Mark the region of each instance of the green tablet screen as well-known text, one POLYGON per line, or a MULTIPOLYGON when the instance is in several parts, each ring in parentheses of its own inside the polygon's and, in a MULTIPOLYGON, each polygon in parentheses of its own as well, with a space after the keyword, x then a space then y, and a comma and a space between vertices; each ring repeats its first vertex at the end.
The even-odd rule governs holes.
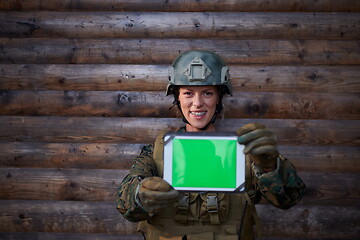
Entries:
POLYGON ((205 191, 233 191, 244 183, 244 166, 245 168, 244 156, 242 153, 242 145, 238 144, 236 136, 198 136, 195 135, 191 136, 175 136, 169 137, 170 140, 165 144, 164 151, 164 179, 170 183, 176 190, 205 191))

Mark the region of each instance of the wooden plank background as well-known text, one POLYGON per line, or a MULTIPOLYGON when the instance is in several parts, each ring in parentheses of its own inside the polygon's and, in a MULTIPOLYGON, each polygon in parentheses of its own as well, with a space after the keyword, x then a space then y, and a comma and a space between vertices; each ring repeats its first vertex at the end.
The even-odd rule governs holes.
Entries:
POLYGON ((360 1, 354 0, 279 0, 199 1, 177 0, 168 1, 122 0, 103 1, 99 0, 32 0, 2 0, 0 6, 0 239, 80 239, 141 239, 136 233, 136 224, 127 221, 116 211, 114 202, 116 189, 143 145, 152 142, 162 128, 174 129, 182 125, 175 108, 169 110, 173 98, 165 96, 168 68, 175 57, 186 50, 204 48, 218 52, 230 66, 234 95, 224 99, 225 106, 223 118, 217 121, 219 130, 232 131, 244 124, 255 121, 265 124, 278 135, 280 151, 292 160, 308 187, 306 195, 300 204, 286 211, 276 209, 263 201, 257 207, 262 220, 264 240, 357 239, 360 234, 360 139, 360 1))

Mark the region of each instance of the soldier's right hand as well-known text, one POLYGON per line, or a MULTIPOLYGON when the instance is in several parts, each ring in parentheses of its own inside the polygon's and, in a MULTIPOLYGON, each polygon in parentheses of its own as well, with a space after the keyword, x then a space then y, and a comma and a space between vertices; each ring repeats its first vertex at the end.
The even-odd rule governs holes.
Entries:
POLYGON ((180 193, 172 188, 165 180, 159 177, 149 177, 144 179, 140 183, 138 193, 138 197, 142 206, 148 213, 153 214, 157 213, 161 209, 167 205, 173 203, 177 201, 180 195, 180 193))

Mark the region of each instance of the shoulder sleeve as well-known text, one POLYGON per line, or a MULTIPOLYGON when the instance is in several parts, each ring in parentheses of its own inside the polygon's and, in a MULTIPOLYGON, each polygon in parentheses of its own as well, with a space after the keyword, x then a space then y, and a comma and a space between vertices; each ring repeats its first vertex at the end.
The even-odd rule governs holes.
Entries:
MULTIPOLYGON (((297 174, 296 169, 292 163, 287 159, 282 156, 279 156, 277 164, 277 168, 275 171, 261 174, 256 177, 256 188, 261 194, 265 198, 271 203, 275 206, 283 209, 287 209, 296 204, 301 200, 305 192, 306 188, 305 184, 297 174)), ((254 170, 254 164, 253 167, 254 170)))
POLYGON ((157 176, 156 166, 153 157, 154 145, 148 145, 144 146, 140 154, 134 161, 134 163, 130 169, 128 174, 122 181, 118 190, 116 199, 117 207, 118 211, 123 215, 125 219, 135 222, 151 218, 144 209, 139 205, 135 199, 136 190, 140 182, 145 178, 153 176, 157 176))

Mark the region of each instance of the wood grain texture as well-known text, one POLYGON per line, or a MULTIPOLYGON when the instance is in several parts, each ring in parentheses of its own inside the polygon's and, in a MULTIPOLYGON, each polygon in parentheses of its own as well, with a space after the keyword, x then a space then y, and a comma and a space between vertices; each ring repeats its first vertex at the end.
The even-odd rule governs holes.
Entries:
POLYGON ((352 173, 356 173, 360 172, 360 148, 357 146, 350 147, 344 146, 292 146, 280 145, 279 148, 280 153, 288 158, 296 167, 297 171, 308 172, 314 172, 345 173, 347 172, 352 173))
POLYGON ((127 174, 129 170, 114 170, 88 169, 84 170, 80 169, 57 169, 37 168, 33 169, 19 168, 0 168, 2 178, 1 193, 0 199, 10 199, 52 200, 57 201, 62 200, 85 201, 114 201, 116 197, 116 192, 121 181, 127 174))
POLYGON ((160 0, 152 0, 151 2, 144 0, 114 0, 110 1, 96 0, 62 0, 64 1, 50 0, 45 1, 37 0, 28 1, 26 0, 4 0, 0 2, 0 10, 15 10, 19 11, 34 10, 49 10, 53 11, 76 10, 83 10, 87 11, 91 10, 104 11, 190 11, 216 11, 226 12, 239 11, 272 11, 299 12, 297 11, 312 12, 320 11, 329 12, 356 12, 360 11, 360 5, 358 1, 354 0, 345 0, 341 1, 335 0, 290 0, 286 1, 282 0, 239 0, 235 1, 231 0, 205 0, 199 1, 177 0, 166 1, 160 0))
MULTIPOLYGON (((136 224, 124 220, 119 213, 114 210, 115 206, 113 202, 107 202, 41 201, 10 201, 2 200, 0 206, 0 231, 6 231, 29 232, 51 232, 74 233, 122 233, 135 234, 136 224)), ((326 238, 337 239, 355 239, 359 233, 360 212, 359 207, 343 206, 297 206, 288 210, 285 215, 283 210, 277 209, 268 205, 258 205, 257 208, 262 221, 262 228, 265 236, 269 237, 298 239, 322 239, 326 238)))
POLYGON ((23 201, 11 200, 13 201, 0 200, 0 232, 48 232, 71 233, 105 233, 136 234, 136 224, 125 220, 117 210, 115 202, 98 202, 76 201, 31 201, 27 200, 23 201))
MULTIPOLYGON (((0 187, 0 199, 7 200, 47 200, 62 201, 66 200, 85 201, 114 201, 117 189, 124 177, 128 174, 128 170, 113 170, 109 169, 105 170, 97 169, 52 169, 44 168, 40 169, 26 168, 0 168, 0 175, 3 179, 3 183, 0 187)), ((335 205, 344 204, 348 206, 359 206, 360 195, 355 184, 360 180, 359 174, 355 173, 311 173, 299 172, 299 174, 307 186, 307 190, 306 194, 302 200, 302 204, 309 205, 335 205)))
POLYGON ((359 40, 263 40, 235 40, 213 39, 64 39, 58 38, 54 39, 34 38, 0 38, 0 47, 2 51, 2 57, 0 63, 15 63, 19 64, 32 63, 45 64, 59 63, 78 64, 83 63, 92 64, 170 64, 182 52, 194 49, 206 49, 217 53, 222 56, 227 64, 252 64, 285 65, 295 64, 300 65, 333 64, 341 65, 360 64, 359 40))
POLYGON ((251 13, 247 12, 235 13, 220 13, 198 12, 194 13, 184 12, 98 12, 0 12, 0 37, 68 38, 191 38, 244 39, 328 39, 335 40, 358 39, 360 32, 359 22, 360 18, 359 13, 263 13, 259 12, 251 13))
POLYGON ((47 168, 63 168, 86 169, 128 169, 132 166, 132 161, 140 152, 144 144, 133 144, 101 143, 55 143, 19 142, 7 142, 3 143, 0 143, 0 167, 18 167, 47 168))
MULTIPOLYGON (((142 236, 138 234, 92 234, 67 233, 46 233, 42 232, 32 233, 27 232, 25 233, 19 233, 11 232, 1 233, 0 231, 0 238, 8 240, 61 240, 65 239, 80 240, 120 240, 118 239, 125 240, 143 240, 142 236)), ((282 238, 262 237, 261 240, 290 240, 288 239, 295 240, 320 240, 323 238, 282 238)), ((351 240, 359 240, 356 236, 353 238, 345 238, 351 240)))
MULTIPOLYGON (((70 168, 87 169, 117 169, 128 170, 132 164, 132 160, 140 153, 141 149, 144 144, 128 144, 106 143, 56 143, 22 142, 0 142, 0 167, 31 168, 61 168, 66 169, 70 168)), ((279 148, 281 154, 289 158, 299 171, 306 172, 354 173, 360 172, 360 149, 356 146, 300 146, 280 145, 279 148)))
MULTIPOLYGON (((167 129, 171 131, 183 125, 180 119, 168 118, 119 118, 85 117, 40 117, 0 116, 0 142, 44 142, 61 143, 61 142, 86 143, 152 143, 160 132, 167 129)), ((357 120, 303 120, 281 119, 256 119, 256 121, 265 125, 269 128, 274 131, 278 138, 279 144, 290 145, 333 145, 356 146, 359 144, 358 132, 359 125, 357 120)), ((217 127, 219 131, 232 132, 245 124, 255 121, 255 119, 225 119, 218 122, 217 127)))
MULTIPOLYGON (((147 65, 97 64, 78 64, 74 65, 54 64, 0 64, 0 89, 17 90, 83 90, 104 91, 108 90, 113 91, 160 91, 164 92, 166 88, 168 71, 170 65, 147 65)), ((360 75, 360 68, 356 66, 284 66, 230 65, 230 74, 232 81, 232 86, 234 91, 268 91, 291 92, 360 92, 360 84, 358 78, 360 75)))
MULTIPOLYGON (((0 91, 0 115, 43 116, 90 116, 125 117, 178 117, 180 114, 175 107, 170 110, 174 98, 171 96, 165 96, 165 92, 147 92, 101 91, 10 91, 0 91)), ((360 114, 360 93, 292 93, 270 92, 234 92, 232 96, 227 96, 223 98, 224 108, 224 118, 256 118, 279 119, 351 119, 356 120, 360 114)))
POLYGON ((20 89, 57 90, 115 90, 132 91, 136 90, 143 91, 165 91, 167 83, 167 78, 169 65, 132 65, 110 64, 78 64, 74 65, 68 64, 32 64, 28 65, 18 64, 0 64, 0 76, 2 80, 0 83, 0 89, 20 89))
MULTIPOLYGON (((126 234, 128 235, 120 234, 89 234, 67 233, 46 233, 42 232, 34 233, 19 233, 11 232, 1 233, 0 231, 0 238, 11 240, 54 240, 73 239, 80 240, 120 240, 118 239, 125 240, 143 240, 142 236, 138 234, 126 234)), ((320 238, 280 238, 262 237, 261 240, 290 240, 288 239, 295 240, 320 240, 320 238)), ((356 238, 347 238, 345 239, 356 240, 359 238, 355 237, 356 238)))
POLYGON ((265 236, 278 238, 287 237, 291 239, 296 238, 313 239, 353 239, 360 235, 360 212, 358 207, 348 208, 345 206, 298 206, 288 210, 285 212, 271 206, 259 205, 257 208, 261 219, 263 232, 265 236))
POLYGON ((139 234, 106 234, 102 233, 98 234, 94 233, 91 234, 87 233, 65 233, 43 232, 0 232, 0 239, 13 240, 62 240, 66 239, 77 240, 143 240, 143 237, 139 234))

